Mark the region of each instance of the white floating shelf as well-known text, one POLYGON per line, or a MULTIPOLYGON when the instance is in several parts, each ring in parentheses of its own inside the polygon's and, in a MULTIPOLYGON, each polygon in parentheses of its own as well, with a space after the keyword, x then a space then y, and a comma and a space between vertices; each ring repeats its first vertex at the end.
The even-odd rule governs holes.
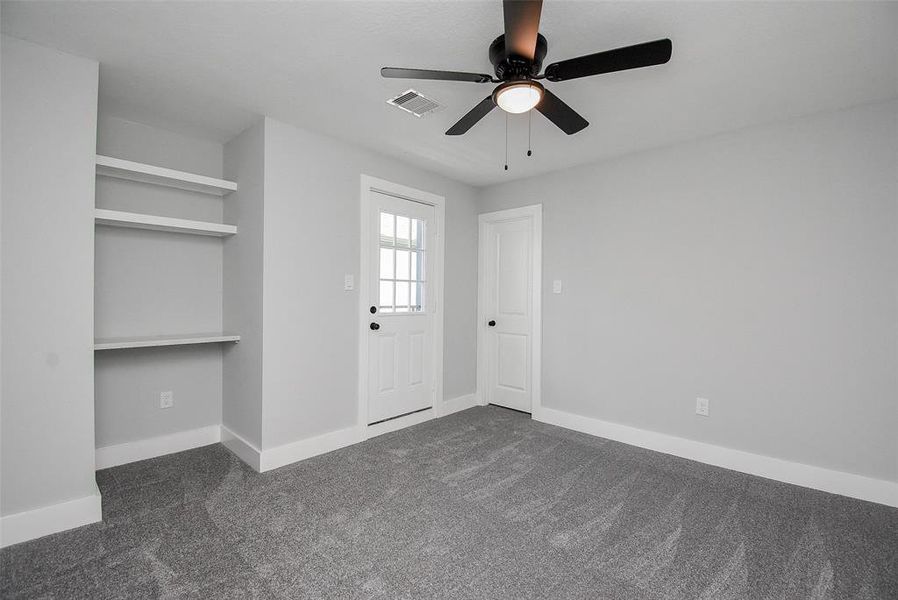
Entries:
POLYGON ((104 209, 97 208, 95 212, 95 224, 101 225, 154 230, 159 231, 223 237, 237 234, 237 227, 233 225, 182 219, 104 209))
POLYGON ((96 155, 96 173, 99 175, 140 182, 160 185, 219 196, 223 196, 237 190, 237 182, 219 179, 191 173, 100 155, 96 155))
POLYGON ((188 345, 231 342, 237 342, 241 339, 239 335, 230 335, 219 333, 201 333, 176 336, 160 336, 95 339, 94 350, 107 350, 188 345))

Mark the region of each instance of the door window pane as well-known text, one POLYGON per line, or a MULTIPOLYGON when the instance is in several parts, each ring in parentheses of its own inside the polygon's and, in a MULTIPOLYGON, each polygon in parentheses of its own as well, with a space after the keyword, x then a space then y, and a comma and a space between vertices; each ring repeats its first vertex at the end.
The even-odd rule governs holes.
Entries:
POLYGON ((395 228, 394 224, 395 220, 395 216, 388 213, 380 213, 380 231, 381 245, 392 246, 394 245, 394 234, 395 228))
POLYGON ((410 219, 407 217, 397 215, 396 220, 396 245, 402 247, 408 248, 410 245, 410 219))
POLYGON ((394 296, 394 281, 380 281, 380 290, 379 303, 381 312, 393 312, 394 296))
POLYGON ((413 219, 411 223, 411 228, 412 242, 411 244, 412 248, 418 248, 423 249, 425 237, 424 233, 425 223, 423 220, 413 219))
POLYGON ((411 255, 410 280, 424 281, 423 265, 424 259, 424 252, 412 252, 411 255))
POLYGON ((425 286, 424 282, 419 281, 414 283, 413 288, 413 292, 415 296, 415 301, 410 309, 414 312, 423 312, 425 304, 424 296, 425 286))
POLYGON ((410 280, 409 267, 409 258, 410 252, 406 250, 396 250, 396 280, 410 280))
POLYGON ((382 212, 380 217, 379 290, 379 304, 381 313, 423 312, 425 308, 424 296, 425 282, 424 274, 425 256, 423 249, 426 227, 426 221, 382 212))
POLYGON ((396 308, 398 312, 402 309, 408 310, 409 302, 409 290, 410 286, 408 281, 396 281, 396 308))
POLYGON ((385 248, 380 248, 380 272, 379 279, 383 280, 386 279, 394 279, 394 256, 395 252, 393 249, 385 248))

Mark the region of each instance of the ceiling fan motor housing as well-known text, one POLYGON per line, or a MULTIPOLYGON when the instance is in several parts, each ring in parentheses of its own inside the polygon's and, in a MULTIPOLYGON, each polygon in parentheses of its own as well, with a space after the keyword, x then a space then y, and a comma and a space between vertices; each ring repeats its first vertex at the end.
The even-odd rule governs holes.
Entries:
POLYGON ((548 49, 546 39, 542 34, 538 33, 533 60, 506 52, 505 35, 503 34, 496 38, 489 47, 489 59, 494 66, 497 78, 503 81, 519 79, 527 79, 538 76, 548 49))

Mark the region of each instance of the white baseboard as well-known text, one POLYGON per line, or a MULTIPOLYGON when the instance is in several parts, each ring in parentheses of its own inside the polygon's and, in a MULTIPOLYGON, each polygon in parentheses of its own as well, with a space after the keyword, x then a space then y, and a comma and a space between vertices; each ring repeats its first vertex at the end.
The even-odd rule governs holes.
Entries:
POLYGON ((440 416, 445 416, 480 405, 480 400, 476 393, 473 393, 444 400, 443 410, 440 416))
POLYGON ((0 517, 0 548, 45 536, 51 534, 101 521, 102 517, 102 499, 97 488, 95 494, 48 506, 0 517))
POLYGON ((256 471, 259 472, 261 463, 261 452, 257 447, 246 440, 223 425, 221 427, 221 443, 233 453, 256 471))
POLYGON ((251 467, 258 472, 265 472, 350 445, 360 441, 358 428, 354 427, 347 428, 286 444, 266 450, 262 450, 222 425, 221 430, 221 443, 251 467))
POLYGON ((260 463, 260 471, 264 472, 351 445, 361 441, 357 427, 353 426, 313 437, 286 444, 262 451, 260 463))
POLYGON ((147 439, 115 445, 97 448, 95 458, 97 470, 102 469, 191 449, 219 442, 221 438, 221 428, 217 425, 205 427, 147 439))
POLYGON ((716 466, 783 482, 886 505, 898 508, 898 483, 813 466, 723 447, 604 421, 548 408, 542 407, 532 415, 535 420, 640 447, 716 466))

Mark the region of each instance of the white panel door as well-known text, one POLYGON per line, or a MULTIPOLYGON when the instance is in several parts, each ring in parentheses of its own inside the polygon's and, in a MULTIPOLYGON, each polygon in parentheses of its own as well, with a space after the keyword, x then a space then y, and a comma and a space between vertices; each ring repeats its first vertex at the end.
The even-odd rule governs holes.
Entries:
POLYGON ((432 407, 434 403, 434 358, 433 354, 434 312, 432 305, 433 283, 427 272, 435 245, 434 207, 372 191, 370 217, 370 299, 368 313, 368 425, 432 407))
POLYGON ((532 388, 533 296, 533 217, 527 216, 507 219, 487 220, 484 224, 481 247, 485 254, 482 258, 483 275, 481 279, 482 312, 486 359, 485 402, 531 413, 532 388))

